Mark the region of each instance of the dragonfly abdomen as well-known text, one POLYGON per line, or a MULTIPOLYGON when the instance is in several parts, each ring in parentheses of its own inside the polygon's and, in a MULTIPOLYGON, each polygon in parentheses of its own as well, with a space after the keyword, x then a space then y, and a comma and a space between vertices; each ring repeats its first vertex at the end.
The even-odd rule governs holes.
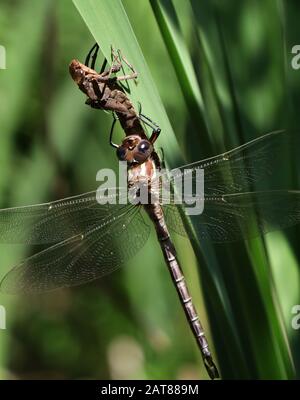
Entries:
POLYGON ((218 371, 212 359, 212 357, 205 334, 194 305, 185 280, 179 261, 178 261, 175 247, 172 242, 166 225, 162 209, 159 203, 145 206, 147 212, 154 224, 163 254, 181 303, 185 312, 185 314, 202 355, 204 363, 210 377, 213 379, 220 377, 218 371))

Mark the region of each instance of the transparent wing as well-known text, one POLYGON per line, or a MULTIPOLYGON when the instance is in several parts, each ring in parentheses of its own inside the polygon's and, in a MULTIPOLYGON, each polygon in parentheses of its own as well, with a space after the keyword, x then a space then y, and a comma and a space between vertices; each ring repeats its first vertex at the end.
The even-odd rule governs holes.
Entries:
MULTIPOLYGON (((52 202, 42 204, 4 209, 0 209, 0 242, 5 243, 16 243, 37 244, 56 243, 82 233, 88 229, 90 230, 99 225, 99 221, 111 214, 116 213, 118 209, 122 209, 122 206, 117 204, 98 204, 102 197, 95 191, 52 202)), ((110 195, 110 203, 118 203, 120 198, 120 194, 110 195)))
POLYGON ((27 293, 48 291, 63 287, 82 284, 99 278, 117 269, 127 260, 135 255, 143 246, 148 238, 150 229, 145 223, 138 206, 123 206, 123 211, 110 215, 99 224, 88 231, 69 238, 41 252, 34 255, 12 269, 3 279, 1 283, 1 290, 8 293, 27 293))
MULTIPOLYGON (((199 237, 203 240, 207 240, 215 242, 230 242, 240 240, 246 237, 254 237, 260 234, 287 227, 292 226, 300 222, 300 191, 268 191, 266 192, 255 192, 228 194, 225 195, 205 198, 204 209, 203 213, 199 215, 195 215, 190 217, 193 222, 193 227, 199 237)), ((178 207, 175 204, 163 205, 165 217, 168 227, 181 235, 186 235, 178 207)))
POLYGON ((222 154, 197 162, 185 165, 166 173, 164 177, 168 183, 171 175, 184 174, 185 181, 194 180, 194 175, 196 170, 201 169, 204 171, 204 195, 207 197, 224 194, 240 192, 248 192, 253 190, 253 183, 260 181, 271 175, 278 167, 278 160, 288 146, 292 145, 297 137, 294 133, 281 130, 272 132, 251 141, 222 154))
MULTIPOLYGON (((268 231, 293 225, 299 222, 299 191, 254 191, 257 182, 268 185, 271 179, 265 180, 273 173, 278 173, 278 161, 286 149, 296 141, 297 137, 294 133, 282 130, 272 132, 249 142, 234 149, 214 157, 184 166, 172 171, 168 178, 164 177, 163 184, 162 201, 169 191, 170 205, 164 205, 164 212, 168 226, 173 230, 182 235, 186 234, 178 207, 174 204, 176 197, 174 186, 170 185, 173 176, 183 176, 184 183, 195 182, 195 172, 201 168, 204 173, 204 180, 203 193, 199 194, 193 193, 194 200, 204 200, 204 209, 201 215, 190 216, 198 235, 204 240, 210 240, 216 242, 236 241, 246 236, 254 236, 268 231), (253 232, 253 220, 257 217, 260 231, 253 232)), ((192 195, 187 194, 184 199, 192 201, 192 195)), ((182 205, 187 207, 187 202, 182 205)))

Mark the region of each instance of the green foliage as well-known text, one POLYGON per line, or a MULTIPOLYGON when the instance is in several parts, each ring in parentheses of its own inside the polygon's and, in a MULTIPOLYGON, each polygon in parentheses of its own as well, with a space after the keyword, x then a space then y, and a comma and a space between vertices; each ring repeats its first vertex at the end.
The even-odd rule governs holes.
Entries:
MULTIPOLYGON (((278 108, 283 105, 286 90, 283 65, 284 55, 282 51, 284 44, 280 35, 280 24, 283 13, 274 2, 252 2, 248 1, 232 4, 217 2, 192 1, 190 7, 177 1, 153 1, 151 3, 179 80, 185 99, 192 99, 199 106, 191 92, 197 93, 193 76, 197 75, 197 86, 203 98, 203 119, 208 132, 199 132, 193 140, 192 157, 197 157, 195 144, 203 142, 213 150, 223 151, 225 143, 235 144, 249 139, 251 132, 260 132, 266 129, 272 130, 279 126, 290 126, 285 119, 287 108, 279 119, 278 108), (239 18, 232 20, 233 7, 237 7, 239 18), (189 74, 191 56, 194 62, 194 72, 189 74), (266 17, 271 22, 265 30, 266 17), (187 76, 191 78, 189 86, 185 82, 187 76)), ((277 305, 278 300, 274 294, 276 289, 282 293, 281 286, 285 283, 277 281, 275 287, 270 276, 268 254, 264 248, 262 239, 257 239, 240 246, 230 245, 214 250, 202 247, 208 269, 204 264, 200 266, 216 346, 223 377, 240 378, 290 378, 294 376, 294 368, 289 346, 286 339, 286 332, 281 323, 282 311, 277 305)), ((288 254, 285 237, 274 240, 275 235, 268 235, 265 239, 268 245, 268 251, 272 254, 272 248, 281 248, 287 258, 293 258, 293 250, 288 254)), ((295 277, 291 271, 295 272, 299 283, 299 274, 291 261, 284 277, 292 285, 295 277)), ((290 311, 296 297, 285 291, 285 297, 290 311)))

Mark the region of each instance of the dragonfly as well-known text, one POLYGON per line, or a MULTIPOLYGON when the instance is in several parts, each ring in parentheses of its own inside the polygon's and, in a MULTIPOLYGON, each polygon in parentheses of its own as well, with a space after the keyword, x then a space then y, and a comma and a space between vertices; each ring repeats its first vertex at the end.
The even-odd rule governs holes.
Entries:
MULTIPOLYGON (((11 269, 2 279, 0 288, 3 292, 15 294, 24 293, 39 293, 86 283, 102 277, 116 270, 139 252, 146 243, 153 225, 156 231, 158 241, 181 303, 201 353, 206 369, 211 379, 219 378, 219 373, 212 357, 205 334, 189 292, 170 232, 187 235, 186 227, 182 212, 190 204, 178 204, 172 190, 167 204, 161 197, 161 184, 156 174, 159 168, 156 157, 152 157, 154 150, 154 141, 144 139, 137 135, 127 135, 117 149, 118 159, 128 163, 128 188, 138 187, 141 182, 154 197, 154 201, 148 204, 119 201, 123 195, 122 189, 110 195, 112 202, 107 202, 103 193, 95 191, 43 204, 9 208, 0 210, 0 242, 11 243, 24 243, 30 245, 44 244, 46 249, 31 256, 11 269)), ((296 224, 300 221, 300 190, 249 190, 274 172, 274 164, 277 160, 276 154, 280 154, 290 141, 291 133, 281 130, 269 133, 219 155, 177 168, 192 182, 195 177, 194 172, 200 169, 204 171, 205 183, 203 197, 205 207, 201 214, 188 216, 200 241, 219 243, 232 242, 296 224), (255 216, 257 229, 252 229, 255 216)), ((171 179, 166 172, 164 179, 171 179)))

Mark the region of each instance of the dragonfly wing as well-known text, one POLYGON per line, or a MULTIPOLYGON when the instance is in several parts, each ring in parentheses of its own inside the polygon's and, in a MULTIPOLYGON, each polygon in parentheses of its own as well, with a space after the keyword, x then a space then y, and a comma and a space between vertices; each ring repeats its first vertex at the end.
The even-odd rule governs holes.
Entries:
MULTIPOLYGON (((229 194, 207 198, 205 200, 203 213, 199 215, 191 215, 190 217, 193 223, 193 227, 199 237, 203 240, 208 240, 214 242, 231 242, 239 240, 243 238, 249 238, 278 229, 290 227, 300 222, 300 191, 281 191, 254 192, 229 194)), ((173 205, 165 205, 165 216, 168 227, 178 233, 183 235, 185 231, 177 206, 173 205)))
MULTIPOLYGON (((187 236, 187 234, 178 205, 172 204, 166 204, 162 206, 165 219, 167 223, 168 228, 176 233, 181 236, 187 236)), ((183 208, 183 212, 184 214, 184 210, 183 208)))
POLYGON ((56 243, 69 238, 75 236, 85 230, 98 226, 101 220, 123 206, 111 203, 118 203, 119 197, 117 194, 110 197, 110 204, 99 204, 100 197, 96 191, 75 196, 52 202, 36 205, 3 209, 0 210, 0 242, 5 243, 16 243, 37 244, 56 243))
MULTIPOLYGON (((213 157, 193 163, 185 165, 165 173, 163 176, 166 182, 163 188, 168 187, 174 176, 184 176, 184 181, 187 185, 190 180, 195 181, 195 172, 198 170, 203 170, 204 186, 204 195, 208 197, 217 195, 253 191, 253 184, 262 181, 266 184, 266 179, 276 172, 278 173, 278 163, 284 154, 284 150, 293 145, 297 138, 295 134, 281 130, 269 133, 244 144, 229 151, 213 157)), ((271 189, 279 189, 275 187, 271 189)))
POLYGON ((143 246, 148 238, 150 229, 144 221, 139 207, 131 205, 123 208, 123 212, 112 214, 101 223, 90 230, 69 238, 49 248, 30 257, 12 269, 3 279, 1 283, 1 290, 8 293, 25 293, 42 292, 64 287, 82 284, 99 278, 117 269, 127 260, 134 256, 143 246))
POLYGON ((263 232, 292 225, 298 223, 298 211, 294 208, 299 206, 299 193, 295 191, 273 191, 255 192, 257 183, 267 185, 271 182, 269 178, 274 172, 278 173, 278 162, 284 152, 298 137, 294 134, 282 130, 269 133, 222 154, 194 163, 183 166, 164 175, 161 197, 163 201, 170 199, 170 204, 164 204, 165 215, 169 228, 182 235, 186 235, 179 211, 175 204, 175 199, 183 199, 183 206, 188 207, 186 200, 204 200, 204 210, 202 214, 197 216, 191 216, 196 230, 202 239, 208 239, 216 242, 233 241, 239 239, 243 236, 253 236, 253 230, 249 230, 247 226, 255 216, 252 210, 258 210, 258 225, 263 232), (196 193, 192 194, 180 191, 180 186, 172 184, 174 176, 182 176, 182 185, 194 182, 190 187, 195 187, 197 170, 203 170, 203 185, 201 194, 196 193))

